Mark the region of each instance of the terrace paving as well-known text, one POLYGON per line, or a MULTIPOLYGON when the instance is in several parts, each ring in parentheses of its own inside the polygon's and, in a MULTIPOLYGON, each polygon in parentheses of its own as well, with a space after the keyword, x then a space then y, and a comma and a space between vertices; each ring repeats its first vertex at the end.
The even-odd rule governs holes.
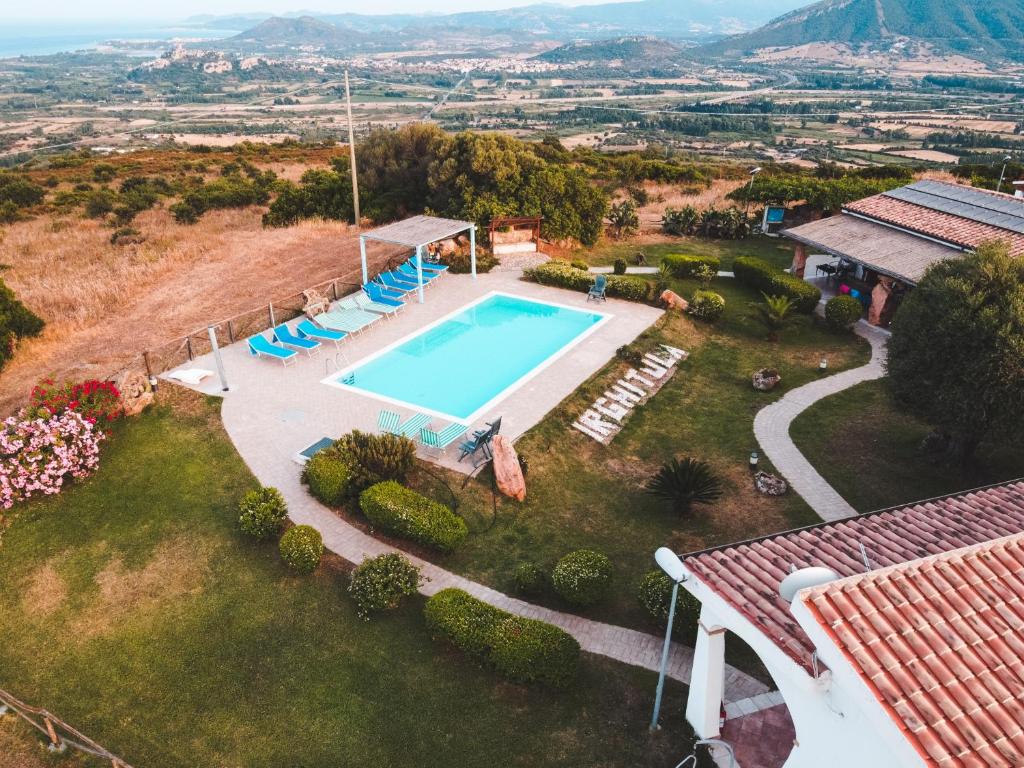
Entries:
MULTIPOLYGON (((275 361, 252 359, 241 342, 222 351, 231 390, 223 394, 215 377, 206 380, 199 391, 223 396, 222 421, 241 456, 262 484, 280 489, 294 523, 313 525, 323 534, 325 547, 353 563, 388 552, 400 551, 350 524, 312 498, 300 482, 300 467, 291 459, 295 453, 323 436, 337 437, 354 429, 375 430, 380 401, 319 383, 326 373, 323 358, 303 359, 286 368, 275 361)), ((618 347, 632 340, 661 316, 661 311, 644 305, 610 299, 606 304, 589 306, 613 316, 605 325, 494 407, 486 418, 502 415, 502 433, 514 438, 521 435, 611 359, 618 347)), ((654 671, 659 668, 663 638, 527 603, 460 576, 412 555, 424 578, 420 591, 428 596, 448 587, 457 587, 509 612, 558 625, 576 638, 584 650, 654 671)), ((586 307, 585 295, 519 281, 517 272, 481 274, 475 283, 469 276, 448 275, 427 291, 425 305, 413 304, 393 320, 381 321, 345 345, 349 359, 354 362, 494 289, 530 298, 586 307)), ((726 669, 725 699, 729 702, 745 700, 770 691, 767 685, 730 666, 726 669)), ((673 642, 667 675, 688 683, 693 650, 673 642)), ((187 366, 215 369, 208 355, 187 366)), ((443 464, 466 471, 468 467, 448 458, 443 464)))

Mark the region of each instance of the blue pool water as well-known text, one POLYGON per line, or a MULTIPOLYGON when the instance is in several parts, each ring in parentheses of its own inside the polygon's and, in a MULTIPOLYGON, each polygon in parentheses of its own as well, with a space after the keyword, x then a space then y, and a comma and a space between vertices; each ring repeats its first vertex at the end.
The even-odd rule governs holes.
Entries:
POLYGON ((495 294, 336 378, 334 382, 414 409, 457 420, 467 421, 476 417, 478 412, 602 321, 603 315, 500 294, 495 294))

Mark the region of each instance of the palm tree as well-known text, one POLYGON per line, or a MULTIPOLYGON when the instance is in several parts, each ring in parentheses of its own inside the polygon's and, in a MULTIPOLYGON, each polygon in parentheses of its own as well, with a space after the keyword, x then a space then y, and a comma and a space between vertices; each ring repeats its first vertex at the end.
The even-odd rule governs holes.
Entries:
POLYGON ((792 298, 782 295, 776 295, 770 296, 763 292, 764 303, 752 305, 757 312, 756 316, 768 330, 768 340, 777 341, 779 337, 779 333, 789 322, 797 304, 792 298))
POLYGON ((717 500, 722 494, 722 483, 707 463, 701 460, 691 458, 673 459, 668 462, 651 478, 645 489, 647 493, 670 503, 675 511, 681 515, 687 515, 695 503, 708 504, 717 500))

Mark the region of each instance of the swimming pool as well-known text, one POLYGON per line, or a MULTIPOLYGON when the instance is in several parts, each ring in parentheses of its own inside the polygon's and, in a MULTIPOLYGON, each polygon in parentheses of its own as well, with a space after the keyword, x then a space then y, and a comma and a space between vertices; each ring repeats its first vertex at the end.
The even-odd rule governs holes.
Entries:
POLYGON ((324 380, 325 383, 452 421, 470 422, 597 329, 609 315, 495 292, 399 341, 354 366, 324 380))

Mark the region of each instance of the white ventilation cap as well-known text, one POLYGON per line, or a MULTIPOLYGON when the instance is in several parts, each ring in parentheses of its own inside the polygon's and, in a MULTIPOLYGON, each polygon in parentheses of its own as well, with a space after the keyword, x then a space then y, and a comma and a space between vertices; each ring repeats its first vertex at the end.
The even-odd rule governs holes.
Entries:
POLYGON ((840 578, 839 574, 827 567, 816 566, 799 569, 787 575, 780 584, 779 591, 781 597, 787 602, 792 602, 797 592, 803 589, 816 586, 834 581, 840 578))

